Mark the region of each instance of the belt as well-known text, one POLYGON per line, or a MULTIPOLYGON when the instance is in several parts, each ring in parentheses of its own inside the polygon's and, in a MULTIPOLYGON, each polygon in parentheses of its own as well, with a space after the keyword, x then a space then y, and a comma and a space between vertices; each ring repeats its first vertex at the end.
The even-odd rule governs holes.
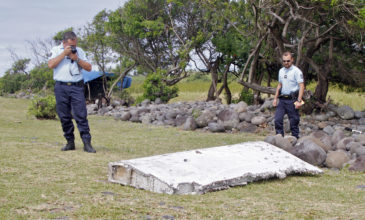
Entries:
POLYGON ((290 95, 281 95, 280 94, 279 99, 290 99, 290 100, 294 98, 290 95))
POLYGON ((74 86, 78 86, 80 87, 84 85, 84 83, 82 80, 78 82, 66 82, 56 81, 57 84, 61 85, 74 86))

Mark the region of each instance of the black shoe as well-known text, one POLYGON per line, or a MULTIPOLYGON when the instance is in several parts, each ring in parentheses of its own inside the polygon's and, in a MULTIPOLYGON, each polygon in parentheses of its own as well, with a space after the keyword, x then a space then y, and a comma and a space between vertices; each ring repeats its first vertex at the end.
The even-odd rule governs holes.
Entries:
POLYGON ((84 146, 84 151, 91 153, 96 153, 96 150, 92 147, 91 142, 90 140, 83 140, 84 146))
POLYGON ((66 145, 60 150, 63 151, 75 150, 75 145, 74 140, 68 140, 66 145))

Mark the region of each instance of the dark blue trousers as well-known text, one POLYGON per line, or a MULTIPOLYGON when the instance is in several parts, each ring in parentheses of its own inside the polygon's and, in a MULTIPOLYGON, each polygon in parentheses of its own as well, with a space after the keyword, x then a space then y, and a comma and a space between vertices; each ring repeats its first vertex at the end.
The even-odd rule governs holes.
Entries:
POLYGON ((56 82, 54 92, 55 90, 56 104, 56 109, 62 125, 64 136, 67 140, 74 140, 74 125, 71 118, 74 118, 77 124, 80 135, 83 140, 90 140, 91 138, 90 131, 87 118, 87 114, 86 103, 84 95, 84 89, 83 85, 73 85, 61 84, 60 82, 56 82))
POLYGON ((287 114, 290 122, 290 127, 292 134, 292 136, 299 138, 299 123, 300 121, 299 110, 295 108, 294 104, 295 100, 287 99, 280 99, 276 110, 275 117, 275 126, 276 134, 282 134, 282 136, 284 136, 284 132, 283 123, 284 115, 287 114))

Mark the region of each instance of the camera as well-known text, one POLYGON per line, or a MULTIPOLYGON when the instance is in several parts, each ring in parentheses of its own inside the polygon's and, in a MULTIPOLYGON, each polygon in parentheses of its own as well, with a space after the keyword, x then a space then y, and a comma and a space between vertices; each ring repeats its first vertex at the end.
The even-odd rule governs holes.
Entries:
POLYGON ((71 52, 74 54, 78 53, 77 52, 77 50, 75 46, 71 45, 70 48, 71 46, 71 52))

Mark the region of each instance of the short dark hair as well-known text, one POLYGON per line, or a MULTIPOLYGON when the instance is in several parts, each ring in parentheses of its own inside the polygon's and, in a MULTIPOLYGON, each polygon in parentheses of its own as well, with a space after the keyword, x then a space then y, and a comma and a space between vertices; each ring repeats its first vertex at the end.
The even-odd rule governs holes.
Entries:
POLYGON ((294 57, 292 53, 289 51, 285 51, 287 52, 284 52, 282 56, 286 56, 290 55, 292 59, 294 57))
POLYGON ((65 41, 70 40, 68 39, 75 40, 77 38, 76 34, 72 31, 67 31, 69 32, 65 32, 63 35, 63 41, 65 41))

